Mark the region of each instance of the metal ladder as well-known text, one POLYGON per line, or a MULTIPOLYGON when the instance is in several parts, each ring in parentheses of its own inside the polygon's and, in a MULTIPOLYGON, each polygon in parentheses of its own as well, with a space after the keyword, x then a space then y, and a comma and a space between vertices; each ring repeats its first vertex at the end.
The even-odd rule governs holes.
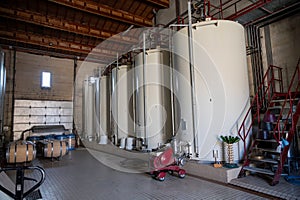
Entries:
POLYGON ((300 77, 299 60, 287 92, 282 92, 282 74, 279 78, 274 78, 274 72, 271 68, 275 66, 270 66, 259 89, 265 88, 263 98, 259 98, 258 94, 262 91, 258 91, 258 92, 254 99, 255 100, 251 105, 249 110, 239 130, 239 135, 244 143, 244 162, 241 170, 239 174, 239 178, 245 176, 247 171, 271 176, 272 180, 270 184, 275 185, 278 183, 284 167, 288 154, 290 146, 295 134, 297 122, 298 122, 300 114, 300 103, 299 99, 300 91, 300 77), (265 114, 273 116, 273 119, 269 121, 269 130, 262 129, 261 124, 267 123, 261 121, 261 107, 266 100, 267 104, 267 108, 265 114), (268 136, 270 137, 259 136, 262 131, 268 131, 268 136), (247 150, 246 142, 251 138, 252 139, 250 148, 247 150), (266 81, 265 77, 269 76, 268 72, 272 78, 266 81), (250 119, 250 126, 245 123, 250 119), (281 83, 276 85, 275 81, 280 81, 281 83), (251 110, 254 111, 251 119, 251 110), (256 132, 253 127, 257 127, 256 132), (267 83, 267 87, 263 86, 267 83), (279 87, 279 91, 275 89, 279 87))

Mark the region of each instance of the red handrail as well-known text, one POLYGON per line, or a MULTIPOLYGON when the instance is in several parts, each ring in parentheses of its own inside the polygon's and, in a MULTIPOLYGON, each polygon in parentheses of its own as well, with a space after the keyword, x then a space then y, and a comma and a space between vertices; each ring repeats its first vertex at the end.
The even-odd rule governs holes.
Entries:
POLYGON ((282 79, 281 80, 282 74, 282 68, 275 66, 271 65, 266 72, 263 78, 263 80, 259 86, 257 92, 255 96, 252 100, 250 107, 247 112, 244 118, 238 131, 238 134, 244 144, 244 158, 247 154, 247 151, 246 140, 255 121, 257 118, 258 124, 260 121, 260 109, 264 102, 265 102, 269 103, 273 98, 276 91, 275 82, 279 80, 280 87, 280 91, 278 92, 282 92, 282 79), (275 70, 277 70, 278 75, 279 79, 275 78, 275 70), (246 127, 248 120, 251 120, 250 126, 246 127), (256 111, 253 115, 251 112, 255 108, 256 111), (261 92, 264 95, 260 96, 261 92))
POLYGON ((274 129, 275 130, 277 130, 277 136, 275 131, 274 130, 273 135, 278 144, 284 132, 287 128, 288 120, 290 117, 292 120, 292 129, 291 128, 292 132, 295 126, 294 121, 292 118, 293 110, 293 100, 300 91, 299 92, 300 86, 300 70, 299 65, 300 59, 299 59, 291 81, 289 86, 287 94, 285 96, 285 100, 283 104, 279 115, 277 121, 276 125, 274 129), (286 117, 286 119, 281 129, 280 126, 280 121, 282 120, 284 108, 287 103, 288 101, 290 105, 289 111, 286 117), (292 87, 294 86, 295 80, 296 82, 296 88, 292 93, 292 87), (297 79, 296 77, 297 74, 297 79))
POLYGON ((223 12, 230 9, 230 10, 234 9, 234 13, 224 18, 226 19, 233 20, 251 11, 261 7, 268 3, 272 1, 273 0, 260 0, 256 1, 249 5, 248 4, 244 4, 247 6, 240 8, 237 4, 244 0, 228 0, 225 2, 223 2, 220 0, 220 5, 218 6, 211 6, 214 8, 219 8, 217 12, 214 12, 211 16, 215 19, 217 15, 221 15, 222 16, 221 18, 223 19, 223 12))

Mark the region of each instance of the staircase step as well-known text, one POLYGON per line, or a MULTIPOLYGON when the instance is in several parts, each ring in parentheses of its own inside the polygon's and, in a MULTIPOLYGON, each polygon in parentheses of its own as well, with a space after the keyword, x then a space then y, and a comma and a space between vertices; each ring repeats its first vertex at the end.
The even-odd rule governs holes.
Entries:
MULTIPOLYGON (((272 130, 274 131, 269 131, 269 133, 275 133, 273 132, 277 133, 280 132, 278 131, 276 131, 272 130)), ((289 133, 289 131, 285 130, 284 131, 279 131, 284 133, 289 133)))
MULTIPOLYGON (((289 113, 284 114, 282 116, 284 116, 284 118, 282 117, 282 120, 292 119, 292 115, 289 115, 289 117, 287 118, 286 115, 289 113), (284 115, 285 115, 285 116, 284 115)), ((278 118, 280 116, 280 114, 275 114, 275 117, 278 118)))
POLYGON ((278 142, 274 139, 256 139, 256 141, 261 142, 265 142, 276 143, 278 142))
POLYGON ((246 166, 244 167, 243 168, 243 169, 249 171, 258 173, 265 174, 273 176, 275 175, 274 172, 273 172, 270 170, 259 168, 247 166, 246 166))
MULTIPOLYGON (((271 106, 267 109, 271 110, 269 109, 282 109, 282 107, 283 106, 271 106)), ((286 109, 290 109, 290 105, 285 105, 283 108, 286 109)))
POLYGON ((253 161, 261 162, 274 164, 278 164, 279 161, 277 160, 272 159, 268 158, 264 158, 260 159, 252 158, 250 156, 250 160, 253 161))
MULTIPOLYGON (((289 119, 284 118, 286 119, 279 119, 279 122, 285 122, 289 119)), ((273 122, 271 123, 277 123, 277 121, 273 122)))
MULTIPOLYGON (((284 102, 286 99, 275 99, 271 101, 271 103, 284 102)), ((299 98, 296 98, 292 99, 292 101, 296 101, 300 99, 299 98)), ((288 101, 291 99, 287 99, 287 101, 288 101)))
POLYGON ((275 149, 259 148, 258 147, 256 148, 256 147, 252 149, 261 150, 265 152, 267 152, 279 154, 282 152, 279 152, 275 149))
MULTIPOLYGON (((279 123, 282 124, 286 123, 286 120, 279 120, 279 123)), ((290 119, 288 122, 287 120, 287 124, 291 124, 290 120, 291 121, 290 119)), ((272 122, 272 124, 275 124, 276 126, 277 122, 276 120, 276 122, 272 122)))

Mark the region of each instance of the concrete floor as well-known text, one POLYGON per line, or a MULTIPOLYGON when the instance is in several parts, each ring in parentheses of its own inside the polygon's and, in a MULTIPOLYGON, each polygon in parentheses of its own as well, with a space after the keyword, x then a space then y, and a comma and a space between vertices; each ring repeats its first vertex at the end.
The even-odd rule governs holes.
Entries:
MULTIPOLYGON (((271 199, 259 194, 250 193, 247 191, 236 188, 232 186, 209 181, 190 176, 186 176, 183 180, 175 176, 168 175, 163 183, 151 178, 147 173, 127 173, 116 170, 104 165, 96 159, 85 149, 78 149, 65 156, 61 161, 52 161, 45 159, 35 160, 34 165, 42 166, 46 172, 46 179, 40 189, 43 199, 48 200, 110 200, 123 199, 121 200, 134 199, 157 199, 155 200, 164 199, 228 199, 239 199, 243 200, 248 199, 271 199)), ((26 175, 32 177, 36 177, 37 173, 33 172, 26 175)), ((10 174, 11 178, 14 175, 10 174)))

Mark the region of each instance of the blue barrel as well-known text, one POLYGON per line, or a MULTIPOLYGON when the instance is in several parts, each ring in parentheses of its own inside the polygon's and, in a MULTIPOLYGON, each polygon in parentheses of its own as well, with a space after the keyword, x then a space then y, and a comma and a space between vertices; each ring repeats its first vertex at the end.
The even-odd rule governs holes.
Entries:
POLYGON ((34 143, 35 145, 38 141, 42 140, 40 136, 29 136, 25 139, 28 141, 30 141, 34 143))
POLYGON ((68 143, 68 150, 70 151, 75 149, 76 141, 76 139, 75 134, 67 134, 69 135, 65 135, 68 143))
POLYGON ((54 139, 62 141, 66 141, 67 137, 66 135, 56 135, 55 134, 54 139))
POLYGON ((54 140, 55 139, 55 135, 54 134, 50 134, 50 135, 43 136, 45 137, 42 139, 49 140, 54 140))

